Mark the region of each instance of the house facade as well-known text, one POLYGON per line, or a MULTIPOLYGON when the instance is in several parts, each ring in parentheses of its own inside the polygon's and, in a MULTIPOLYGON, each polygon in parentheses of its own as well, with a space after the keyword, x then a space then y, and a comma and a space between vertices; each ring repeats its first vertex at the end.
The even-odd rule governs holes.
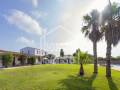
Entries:
POLYGON ((51 54, 49 54, 45 51, 44 50, 30 47, 27 47, 20 49, 20 52, 14 52, 2 50, 0 50, 0 67, 4 67, 3 61, 2 58, 3 60, 3 55, 5 55, 7 53, 11 53, 13 55, 13 59, 10 65, 9 64, 10 68, 12 66, 18 66, 27 65, 31 64, 29 62, 29 58, 33 56, 35 57, 35 64, 72 64, 73 62, 73 56, 71 55, 65 55, 62 57, 55 57, 55 55, 51 54))
POLYGON ((73 62, 73 56, 71 55, 65 55, 62 57, 56 57, 54 61, 55 64, 72 64, 73 62))
POLYGON ((4 55, 7 53, 12 53, 13 57, 13 59, 11 65, 8 66, 15 66, 28 65, 28 58, 34 56, 36 58, 35 62, 36 60, 35 64, 41 64, 45 63, 45 59, 44 58, 47 54, 47 52, 41 49, 34 48, 30 47, 27 47, 20 49, 20 52, 15 52, 3 50, 0 50, 0 67, 4 67, 2 57, 4 55), (27 57, 26 58, 23 62, 21 59, 21 56, 23 57, 27 57), (24 61, 24 65, 23 63, 24 61))
POLYGON ((36 63, 37 64, 43 64, 44 62, 44 58, 47 54, 47 52, 41 49, 30 47, 27 47, 20 49, 20 53, 23 54, 27 55, 28 57, 35 56, 36 60, 35 59, 36 63))
POLYGON ((26 47, 21 49, 20 48, 20 53, 25 54, 29 56, 43 56, 47 55, 47 52, 41 49, 34 48, 30 47, 26 47))

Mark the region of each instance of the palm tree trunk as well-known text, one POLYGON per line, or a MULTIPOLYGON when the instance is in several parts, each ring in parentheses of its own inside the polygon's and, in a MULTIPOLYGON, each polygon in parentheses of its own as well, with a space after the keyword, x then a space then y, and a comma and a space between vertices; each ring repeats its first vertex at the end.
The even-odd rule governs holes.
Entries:
POLYGON ((112 46, 111 48, 111 43, 107 41, 107 46, 106 59, 106 77, 111 77, 111 52, 112 46))
POLYGON ((81 62, 80 66, 80 70, 79 75, 81 76, 85 75, 84 74, 83 64, 81 62))
POLYGON ((93 42, 93 46, 94 58, 94 73, 97 74, 98 73, 98 69, 97 60, 97 43, 95 42, 93 42))

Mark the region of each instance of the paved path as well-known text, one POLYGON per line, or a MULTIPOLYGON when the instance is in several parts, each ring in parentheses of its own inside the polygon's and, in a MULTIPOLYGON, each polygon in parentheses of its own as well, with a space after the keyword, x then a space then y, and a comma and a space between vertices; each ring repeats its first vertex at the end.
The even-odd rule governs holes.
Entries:
POLYGON ((120 68, 116 67, 112 67, 113 71, 114 70, 120 71, 120 68))
MULTIPOLYGON (((111 69, 115 70, 120 71, 120 65, 111 65, 111 69)), ((100 65, 103 66, 105 67, 105 65, 100 65)), ((99 63, 98 66, 100 66, 99 63)))
POLYGON ((4 68, 0 68, 1 69, 12 69, 21 68, 32 67, 34 65, 30 66, 24 66, 12 67, 4 68))

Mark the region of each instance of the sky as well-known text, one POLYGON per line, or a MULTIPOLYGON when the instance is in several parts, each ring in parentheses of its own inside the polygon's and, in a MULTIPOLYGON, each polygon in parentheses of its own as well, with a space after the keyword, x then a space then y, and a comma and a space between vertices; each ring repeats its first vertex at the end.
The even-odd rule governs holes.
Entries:
MULTIPOLYGON (((60 48, 64 49, 65 54, 72 54, 77 50, 75 49, 79 48, 83 51, 87 52, 91 54, 93 53, 92 44, 92 43, 89 39, 84 37, 84 35, 80 32, 83 23, 83 19, 82 18, 85 14, 90 13, 93 9, 97 9, 100 13, 108 3, 108 0, 0 0, 0 49, 6 50, 17 51, 24 47, 33 47, 43 49, 47 51, 56 55, 59 55, 60 48)), ((103 56, 103 58, 106 54, 106 43, 104 39, 98 43, 98 56, 103 56)), ((112 49, 112 56, 119 56, 120 54, 120 44, 117 45, 117 46, 112 49)), ((120 3, 120 0, 111 0, 111 2, 116 2, 120 3)))

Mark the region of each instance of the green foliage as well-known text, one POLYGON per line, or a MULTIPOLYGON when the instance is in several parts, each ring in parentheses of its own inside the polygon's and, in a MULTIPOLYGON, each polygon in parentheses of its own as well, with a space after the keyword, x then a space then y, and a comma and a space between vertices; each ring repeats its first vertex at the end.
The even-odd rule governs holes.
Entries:
POLYGON ((102 33, 99 29, 100 25, 99 24, 100 20, 99 22, 99 17, 100 13, 96 10, 92 10, 92 12, 91 13, 84 16, 83 17, 83 24, 84 22, 82 29, 81 30, 83 34, 84 32, 85 37, 88 37, 91 41, 96 43, 102 39, 102 33))
POLYGON ((2 60, 2 55, 0 55, 0 60, 2 60))
POLYGON ((120 60, 120 56, 115 57, 119 60, 120 60))
POLYGON ((28 64, 34 65, 36 61, 36 59, 33 55, 32 57, 29 57, 28 60, 28 64))
POLYGON ((63 57, 64 56, 64 52, 62 48, 60 51, 60 57, 63 57))
POLYGON ((120 25, 120 14, 117 14, 120 12, 119 8, 120 9, 119 5, 117 4, 119 3, 112 3, 110 7, 110 5, 107 5, 105 9, 103 10, 101 24, 102 27, 101 30, 102 31, 104 32, 105 40, 110 43, 114 46, 115 46, 119 43, 120 39, 120 27, 119 29, 120 25))
POLYGON ((45 56, 49 59, 54 59, 55 57, 55 55, 51 54, 49 54, 45 56))
POLYGON ((2 56, 3 64, 5 67, 9 67, 7 66, 10 65, 12 63, 13 59, 13 55, 11 53, 7 53, 2 56))
POLYGON ((26 55, 20 55, 19 60, 21 63, 21 65, 24 65, 25 63, 25 59, 26 61, 27 57, 26 55))
POLYGON ((81 49, 77 49, 73 56, 74 56, 74 63, 77 64, 84 64, 91 63, 92 62, 92 58, 87 52, 83 52, 79 50, 81 49))

